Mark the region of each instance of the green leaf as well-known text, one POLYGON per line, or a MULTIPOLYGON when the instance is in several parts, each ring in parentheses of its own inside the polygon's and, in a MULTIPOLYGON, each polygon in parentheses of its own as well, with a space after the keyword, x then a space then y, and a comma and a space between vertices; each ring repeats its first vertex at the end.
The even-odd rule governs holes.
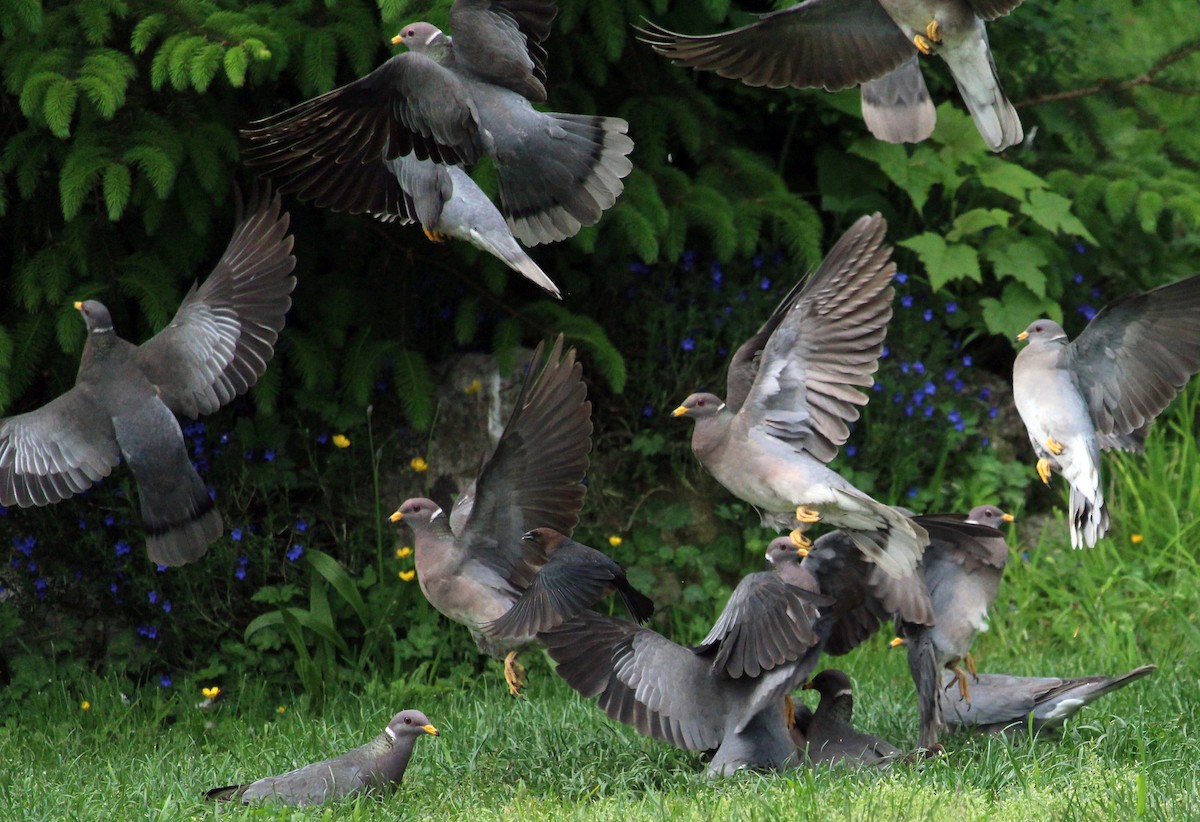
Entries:
POLYGON ((980 183, 987 187, 1008 195, 1018 200, 1024 200, 1028 192, 1047 189, 1048 185, 1046 181, 1034 173, 1019 165, 993 157, 980 168, 978 175, 980 183))
POLYGON ((1057 233, 1065 233, 1082 237, 1092 243, 1098 244, 1087 229, 1071 212, 1071 201, 1055 192, 1037 190, 1030 192, 1028 200, 1021 205, 1021 211, 1047 230, 1057 233))
POLYGON ((74 82, 65 78, 61 78, 47 86, 42 105, 43 115, 47 125, 55 136, 64 139, 70 136, 70 128, 76 105, 78 90, 74 82))
POLYGON ((1116 179, 1109 183, 1105 190, 1104 199, 1106 209, 1114 222, 1119 223, 1126 219, 1132 211, 1138 191, 1138 185, 1131 179, 1116 179))
POLYGON ((63 165, 59 179, 60 196, 64 219, 70 221, 79 214, 85 197, 98 180, 101 172, 109 162, 108 152, 104 147, 77 142, 72 148, 63 165))
POLYGON ((433 422, 435 385, 428 363, 420 354, 412 350, 404 349, 396 354, 393 369, 396 393, 411 425, 416 431, 426 431, 433 422))
POLYGON ((1141 193, 1138 197, 1136 207, 1136 215, 1143 231, 1150 235, 1156 233, 1158 221, 1164 206, 1164 197, 1157 191, 1149 190, 1141 193))
POLYGON ((1007 227, 1012 216, 1010 212, 1000 209, 972 209, 955 218, 952 230, 946 234, 946 239, 951 242, 958 242, 966 236, 977 233, 989 228, 1000 227, 1007 227))
POLYGON ((309 611, 296 607, 289 607, 262 614, 250 622, 244 631, 243 641, 248 641, 253 634, 265 628, 283 625, 289 619, 293 619, 301 627, 310 631, 336 646, 346 654, 350 653, 349 647, 333 625, 318 618, 309 611))
POLYGON ((937 234, 927 232, 903 241, 898 244, 916 252, 926 270, 931 289, 936 292, 942 288, 946 283, 962 279, 969 279, 981 284, 982 276, 976 250, 969 246, 961 244, 949 245, 943 237, 937 234))
POLYGON ((193 87, 201 93, 205 92, 222 66, 225 48, 217 43, 208 43, 195 52, 190 63, 189 72, 193 87))
POLYGON ((1020 283, 1010 282, 1004 288, 1001 299, 985 298, 980 300, 983 317, 989 332, 1004 336, 1011 340, 1034 320, 1040 317, 1049 317, 1059 322, 1063 319, 1060 306, 1051 300, 1040 298, 1020 283))
POLYGON ((135 26, 131 35, 131 50, 136 55, 140 55, 147 49, 154 38, 163 28, 167 22, 167 15, 160 13, 152 13, 141 19, 135 26))
POLYGON ((480 298, 472 296, 462 300, 455 314, 454 321, 454 337, 457 344, 464 347, 474 340, 479 328, 480 298))
POLYGON ((353 609, 365 627, 370 627, 369 611, 354 582, 340 563, 332 557, 317 549, 309 549, 304 556, 310 566, 334 588, 338 593, 353 609))
POLYGON ((952 194, 962 180, 951 165, 947 164, 940 154, 923 145, 910 153, 904 146, 871 139, 857 140, 850 148, 849 152, 873 161, 895 185, 906 193, 918 212, 923 211, 933 187, 940 184, 946 189, 947 194, 952 194))
POLYGON ((170 194, 173 187, 177 171, 177 167, 167 152, 157 146, 147 145, 139 145, 131 148, 124 153, 125 161, 138 167, 146 176, 158 197, 165 200, 170 194))
POLYGON ((238 88, 244 86, 246 73, 249 63, 249 59, 245 50, 240 46, 233 46, 226 50, 224 57, 224 66, 226 74, 231 86, 238 88))
POLYGON ((1019 239, 1015 241, 1005 239, 988 245, 983 252, 984 257, 992 264, 996 278, 1010 278, 1022 283, 1039 298, 1045 298, 1047 278, 1044 269, 1049 261, 1042 247, 1031 239, 1019 239))
POLYGON ((110 163, 105 172, 103 182, 103 191, 109 220, 115 222, 120 219, 128 203, 132 188, 131 174, 127 166, 121 163, 110 163))
POLYGON ((337 49, 333 34, 326 30, 314 30, 305 37, 302 49, 301 78, 307 94, 320 94, 333 88, 337 65, 337 49))

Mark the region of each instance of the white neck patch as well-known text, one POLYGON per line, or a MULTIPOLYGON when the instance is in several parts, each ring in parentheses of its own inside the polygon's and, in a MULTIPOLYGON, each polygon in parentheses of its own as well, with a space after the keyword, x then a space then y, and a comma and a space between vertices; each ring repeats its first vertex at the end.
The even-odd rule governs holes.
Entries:
POLYGON ((395 742, 397 738, 395 732, 389 727, 385 727, 385 733, 389 738, 393 742, 395 742))
POLYGON ((441 32, 435 30, 424 42, 424 46, 428 46, 441 35, 441 32))
POLYGON ((431 522, 444 514, 443 509, 439 508, 432 514, 430 520, 431 522))

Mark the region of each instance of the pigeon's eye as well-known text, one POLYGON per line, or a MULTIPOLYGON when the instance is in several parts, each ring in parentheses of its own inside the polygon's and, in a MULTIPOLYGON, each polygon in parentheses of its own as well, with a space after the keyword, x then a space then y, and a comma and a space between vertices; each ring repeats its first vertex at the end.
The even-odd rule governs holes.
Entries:
POLYGON ((1035 332, 1040 333, 1043 329, 1041 325, 1036 325, 1034 329, 1035 332))
POLYGON ((412 723, 412 719, 410 718, 405 718, 403 722, 407 725, 411 725, 412 723))
POLYGON ((408 37, 415 37, 415 29, 410 29, 406 32, 405 36, 408 37))

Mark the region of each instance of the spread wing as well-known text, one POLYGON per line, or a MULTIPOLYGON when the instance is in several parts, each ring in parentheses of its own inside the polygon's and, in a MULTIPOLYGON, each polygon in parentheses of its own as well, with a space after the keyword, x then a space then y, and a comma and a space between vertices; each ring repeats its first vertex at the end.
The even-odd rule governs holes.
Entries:
POLYGON ((451 523, 463 522, 462 532, 455 532, 460 545, 473 557, 495 568, 508 580, 522 588, 530 584, 534 570, 526 560, 521 536, 530 529, 546 526, 569 536, 577 522, 586 489, 583 483, 591 447, 591 406, 573 348, 564 353, 561 334, 542 367, 542 345, 537 346, 516 406, 491 458, 484 466, 468 502, 469 512, 465 518, 455 510, 451 523))
POLYGON ((496 638, 527 637, 549 630, 575 615, 584 611, 602 599, 621 571, 614 561, 591 549, 586 550, 597 557, 573 551, 571 546, 565 545, 552 554, 514 605, 503 616, 483 628, 486 634, 496 638))
POLYGON ((282 211, 278 193, 273 198, 268 189, 247 217, 242 218, 239 201, 239 220, 229 244, 207 281, 189 292, 169 325, 137 349, 135 357, 144 374, 157 388, 164 403, 175 413, 191 417, 211 413, 250 388, 265 371, 288 309, 295 279, 291 274, 296 262, 291 253, 293 239, 288 233, 288 214, 282 211))
POLYGON ((762 350, 754 381, 739 414, 752 432, 782 440, 798 451, 805 452, 826 463, 833 458, 850 433, 846 423, 859 418, 858 406, 866 404, 868 396, 857 388, 872 386, 890 315, 893 292, 890 282, 895 270, 890 247, 883 243, 887 223, 877 214, 859 219, 835 245, 812 276, 806 282, 762 350))
POLYGON ((751 86, 786 87, 822 87, 832 92, 853 86, 890 72, 915 53, 915 47, 876 0, 808 0, 793 7, 764 15, 758 22, 716 35, 686 36, 652 25, 643 38, 658 53, 688 67, 714 71, 721 76, 739 80, 751 86))
POLYGON ((111 416, 90 397, 84 388, 77 386, 37 410, 0 420, 0 505, 39 506, 57 502, 89 487, 96 481, 108 475, 119 462, 120 456, 111 416))
POLYGON ((456 0, 451 12, 454 51, 456 63, 477 76, 526 96, 534 102, 544 102, 546 98, 544 83, 546 79, 545 65, 546 53, 541 43, 549 34, 558 9, 554 0, 456 0))
POLYGON ((246 164, 260 167, 263 174, 277 181, 280 191, 324 208, 358 214, 404 214, 403 191, 385 161, 410 153, 442 163, 474 163, 484 152, 475 104, 456 74, 422 54, 408 52, 393 57, 364 77, 270 117, 254 122, 240 133, 251 145, 243 152, 246 164))
POLYGON ((1125 296, 1104 307, 1063 353, 1061 366, 1073 372, 1104 448, 1119 446, 1123 437, 1144 430, 1200 368, 1200 274, 1143 293, 1125 296))

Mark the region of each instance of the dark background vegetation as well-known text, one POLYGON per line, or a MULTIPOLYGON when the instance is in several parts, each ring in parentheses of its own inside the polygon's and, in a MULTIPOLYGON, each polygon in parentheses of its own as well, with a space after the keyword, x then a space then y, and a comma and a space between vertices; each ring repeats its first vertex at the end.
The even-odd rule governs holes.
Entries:
MULTIPOLYGON (((434 386, 449 355, 484 351, 512 363, 519 348, 562 330, 581 350, 597 428, 581 537, 616 554, 662 605, 657 627, 687 635, 709 622, 730 582, 755 564, 768 537, 753 514, 703 475, 688 451, 689 426, 669 418, 670 409, 697 388, 721 390, 726 357, 857 216, 883 212, 902 276, 876 393, 836 464, 867 492, 917 510, 947 510, 993 501, 1020 512, 1062 508, 1059 496, 1032 482, 1031 458, 1008 394, 1013 335, 1039 314, 1062 319, 1072 335, 1111 297, 1192 274, 1200 265, 1200 23, 1193 0, 1027 3, 988 29, 1002 78, 1023 119, 1028 141, 998 156, 987 153, 939 60, 923 62, 940 117, 934 138, 915 148, 874 142, 858 116, 858 93, 755 89, 671 66, 636 40, 630 26, 648 18, 681 32, 708 32, 744 23, 771 3, 564 0, 548 47, 551 107, 621 116, 629 120, 635 168, 617 205, 572 241, 530 251, 566 295, 558 304, 493 260, 461 244, 432 246, 418 229, 318 211, 289 200, 298 262, 294 305, 269 371, 248 397, 185 430, 203 476, 216 490, 228 533, 197 566, 160 571, 145 560, 128 471, 120 470, 90 493, 47 509, 0 511, 0 546, 11 558, 0 570, 0 684, 15 696, 52 678, 94 668, 158 687, 181 675, 210 683, 242 673, 319 693, 340 679, 361 674, 469 677, 480 664, 464 631, 447 625, 400 574, 413 560, 394 554, 408 536, 381 525, 399 499, 380 498, 380 486, 419 489, 438 473, 409 467, 439 435, 434 386)), ((445 25, 450 2, 161 2, 0 0, 0 414, 22 413, 48 401, 72 384, 85 332, 71 301, 101 298, 124 337, 139 342, 166 324, 192 280, 207 273, 229 239, 235 185, 253 179, 238 163, 238 127, 364 74, 390 55, 389 36, 414 18, 445 25)))

